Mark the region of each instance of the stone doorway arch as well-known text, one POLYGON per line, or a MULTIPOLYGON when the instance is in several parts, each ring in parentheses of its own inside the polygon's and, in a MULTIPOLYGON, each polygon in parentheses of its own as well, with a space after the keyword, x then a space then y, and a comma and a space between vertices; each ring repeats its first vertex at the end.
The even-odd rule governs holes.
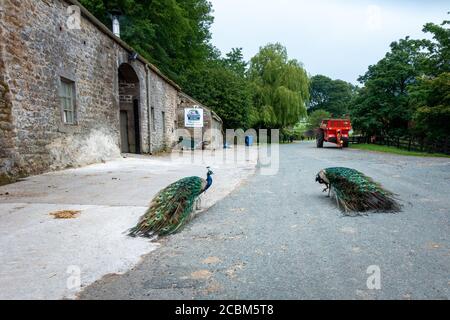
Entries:
POLYGON ((127 63, 123 63, 119 68, 118 72, 119 74, 119 92, 120 114, 120 131, 121 153, 133 153, 140 154, 142 149, 141 146, 141 140, 140 97, 140 83, 137 75, 132 66, 127 63))

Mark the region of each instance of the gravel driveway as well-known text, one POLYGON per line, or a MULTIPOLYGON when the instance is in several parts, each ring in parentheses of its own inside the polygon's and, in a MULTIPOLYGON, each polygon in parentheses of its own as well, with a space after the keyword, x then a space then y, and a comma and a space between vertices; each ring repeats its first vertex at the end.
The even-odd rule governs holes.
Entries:
POLYGON ((407 157, 353 150, 339 150, 332 147, 317 150, 313 143, 281 145, 280 150, 281 163, 279 173, 273 176, 255 175, 232 194, 199 216, 181 233, 164 239, 160 248, 145 257, 137 267, 125 274, 108 276, 85 289, 79 298, 86 299, 435 299, 450 299, 450 196, 450 158, 436 158, 407 157), (344 217, 315 181, 315 175, 320 169, 332 166, 348 166, 362 171, 398 194, 404 207, 402 212, 397 214, 375 214, 359 217, 344 217), (370 290, 367 285, 368 270, 380 270, 380 290, 370 290))

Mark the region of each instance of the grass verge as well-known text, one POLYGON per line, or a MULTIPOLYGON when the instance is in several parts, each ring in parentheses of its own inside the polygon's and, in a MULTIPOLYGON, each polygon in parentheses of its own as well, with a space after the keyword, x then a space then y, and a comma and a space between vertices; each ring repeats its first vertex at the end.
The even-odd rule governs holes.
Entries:
POLYGON ((432 157, 441 157, 450 158, 450 155, 448 155, 437 153, 430 153, 414 151, 410 151, 391 146, 386 146, 371 144, 351 144, 349 148, 370 151, 389 153, 394 154, 408 156, 432 157))

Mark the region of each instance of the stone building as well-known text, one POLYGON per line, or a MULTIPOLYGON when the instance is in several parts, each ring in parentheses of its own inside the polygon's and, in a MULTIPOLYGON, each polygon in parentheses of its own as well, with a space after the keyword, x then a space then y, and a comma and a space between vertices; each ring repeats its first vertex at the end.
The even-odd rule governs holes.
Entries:
POLYGON ((130 47, 94 17, 75 0, 0 0, 0 183, 23 176, 71 166, 78 166, 93 163, 120 156, 120 152, 131 153, 154 153, 170 148, 176 144, 177 110, 181 92, 179 86, 164 75, 157 68, 141 57, 130 47))
POLYGON ((203 148, 208 149, 218 149, 223 148, 223 122, 219 116, 215 112, 211 110, 183 92, 180 92, 180 101, 177 112, 177 117, 178 127, 183 130, 179 132, 178 137, 179 143, 177 147, 187 149, 199 149, 203 148), (185 108, 197 108, 203 110, 203 127, 199 128, 187 128, 185 122, 185 108), (180 142, 182 136, 184 141, 180 142))

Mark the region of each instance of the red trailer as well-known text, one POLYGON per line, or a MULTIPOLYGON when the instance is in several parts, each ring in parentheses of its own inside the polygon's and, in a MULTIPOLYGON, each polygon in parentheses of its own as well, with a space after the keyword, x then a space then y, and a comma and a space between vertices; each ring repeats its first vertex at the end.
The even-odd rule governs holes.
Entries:
POLYGON ((350 119, 324 119, 318 131, 316 139, 318 148, 323 148, 323 143, 328 142, 337 144, 339 148, 344 148, 348 147, 349 141, 349 132, 352 128, 350 119))

